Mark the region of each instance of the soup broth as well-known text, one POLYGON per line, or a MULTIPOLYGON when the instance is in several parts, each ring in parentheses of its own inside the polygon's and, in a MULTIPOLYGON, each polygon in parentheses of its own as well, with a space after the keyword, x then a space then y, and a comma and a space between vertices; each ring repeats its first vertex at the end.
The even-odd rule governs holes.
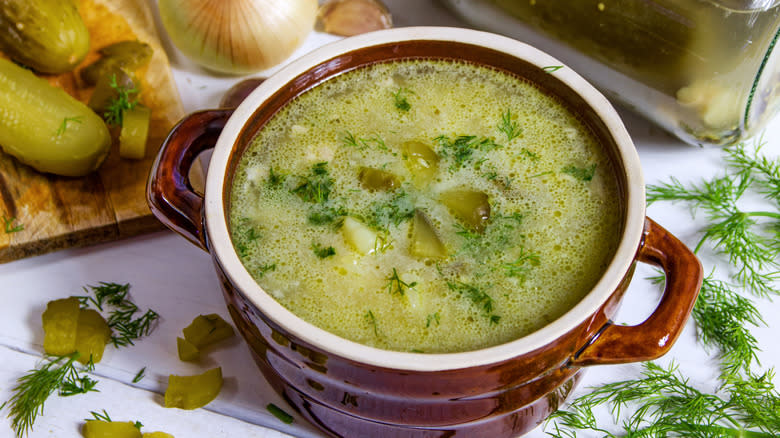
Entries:
POLYGON ((273 116, 242 156, 232 183, 229 212, 232 241, 241 260, 260 286, 294 314, 326 331, 363 344, 391 350, 433 353, 468 351, 507 342, 529 334, 556 319, 582 299, 600 278, 616 249, 623 217, 614 166, 590 130, 555 98, 521 78, 484 67, 451 61, 413 60, 372 65, 339 75, 302 94, 273 116))

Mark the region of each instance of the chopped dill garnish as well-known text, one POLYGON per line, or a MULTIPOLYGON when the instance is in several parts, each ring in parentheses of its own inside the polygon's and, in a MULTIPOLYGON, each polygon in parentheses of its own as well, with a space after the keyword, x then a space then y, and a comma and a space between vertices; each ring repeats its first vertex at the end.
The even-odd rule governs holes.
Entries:
POLYGON ((498 319, 493 314, 493 299, 484 291, 475 285, 459 281, 448 281, 446 283, 449 289, 467 298, 475 305, 481 308, 485 314, 490 320, 491 323, 497 323, 498 319))
POLYGON ((97 421, 112 422, 112 420, 109 415, 105 409, 104 410, 103 408, 102 413, 99 413, 94 411, 90 411, 90 413, 93 417, 94 418, 89 418, 83 420, 85 421, 97 421))
POLYGON ((280 187, 286 179, 287 175, 278 173, 275 172, 273 166, 269 170, 269 174, 267 182, 267 185, 272 188, 280 187))
POLYGON ((115 347, 134 345, 133 341, 150 334, 155 322, 159 319, 159 315, 153 310, 148 310, 139 317, 134 317, 140 308, 128 299, 130 284, 100 282, 98 286, 88 286, 89 291, 85 286, 84 290, 88 295, 77 297, 83 307, 88 307, 91 302, 98 310, 103 311, 105 306, 112 306, 107 321, 108 326, 112 329, 111 341, 115 347))
POLYGON ((390 293, 396 293, 400 295, 405 295, 405 289, 409 289, 413 288, 418 284, 415 282, 407 283, 400 279, 396 268, 393 268, 392 273, 386 279, 388 282, 386 286, 386 290, 390 293))
POLYGON ((146 367, 141 368, 132 380, 132 383, 137 383, 141 381, 145 376, 146 367))
POLYGON ((15 220, 16 222, 16 217, 8 218, 3 214, 2 218, 4 225, 4 233, 9 234, 19 232, 25 229, 23 224, 18 224, 14 225, 15 220))
POLYGON ((331 246, 325 247, 321 246, 320 244, 316 242, 312 244, 312 249, 314 253, 317 257, 322 259, 333 256, 336 254, 335 248, 331 246))
POLYGON ((125 111, 132 109, 136 106, 137 102, 136 101, 132 101, 130 95, 139 93, 139 91, 136 87, 130 88, 118 85, 116 76, 115 74, 111 77, 109 85, 117 92, 117 96, 109 102, 108 108, 104 113, 104 117, 108 125, 118 126, 122 126, 123 122, 123 116, 125 111))
POLYGON ((595 163, 587 167, 582 168, 572 165, 566 166, 561 169, 561 171, 583 181, 591 181, 595 174, 597 164, 595 163))
POLYGON ((67 131, 67 127, 68 123, 82 123, 82 119, 79 115, 75 117, 64 117, 62 122, 58 128, 56 132, 56 136, 61 136, 67 131))
POLYGON ((526 148, 521 148, 520 153, 519 151, 518 157, 526 157, 532 160, 533 161, 538 161, 540 157, 539 156, 538 154, 533 152, 526 148))
POLYGON ((379 333, 377 323, 375 316, 371 310, 368 310, 364 316, 369 326, 373 327, 374 336, 379 337, 379 333))
POLYGON ((507 109, 506 112, 501 115, 501 121, 498 126, 498 130, 506 135, 508 142, 512 140, 522 134, 522 129, 517 122, 512 120, 511 110, 507 109))
POLYGON ((415 208, 412 197, 406 191, 400 190, 395 192, 393 196, 389 200, 385 201, 380 200, 373 204, 371 212, 372 216, 369 220, 369 225, 378 229, 384 229, 391 225, 397 226, 406 221, 411 219, 414 215, 415 208))
POLYGON ((397 90, 397 92, 393 93, 394 103, 395 107, 400 110, 404 112, 408 112, 411 107, 407 99, 407 95, 414 94, 412 91, 402 87, 397 90))
POLYGON ((307 215, 308 222, 314 225, 323 225, 336 223, 339 218, 347 215, 347 211, 342 207, 326 207, 316 208, 307 215))
POLYGON ((70 396, 95 391, 96 381, 85 375, 80 374, 80 370, 76 367, 75 362, 79 356, 78 352, 69 355, 52 357, 40 368, 31 370, 17 380, 17 385, 13 388, 11 397, 3 406, 8 408, 8 417, 11 421, 11 427, 17 436, 23 436, 32 431, 34 423, 38 415, 43 413, 44 404, 50 395, 56 392, 61 396, 70 396))
POLYGON ((286 424, 293 424, 294 418, 289 414, 274 404, 270 402, 267 406, 267 410, 277 418, 281 421, 286 424))
POLYGON ((466 135, 458 136, 453 140, 445 135, 440 135, 433 140, 439 144, 441 155, 444 157, 451 158, 454 162, 449 169, 452 172, 472 161, 474 152, 479 151, 484 152, 504 147, 489 138, 466 135))
POLYGON ((435 312, 435 313, 427 315, 426 322, 426 328, 429 328, 434 322, 437 327, 440 323, 440 317, 438 312, 435 312))
POLYGON ((312 166, 311 172, 308 176, 300 178, 301 182, 292 192, 296 194, 304 201, 316 204, 322 204, 328 201, 333 186, 333 182, 328 173, 327 166, 328 162, 319 162, 312 166))
POLYGON ((384 151, 389 151, 389 149, 382 138, 376 133, 372 134, 368 137, 356 137, 349 131, 345 131, 342 135, 342 144, 346 146, 361 149, 365 149, 371 147, 372 144, 377 148, 384 151))
POLYGON ((277 270, 276 269, 276 265, 275 263, 273 264, 266 264, 259 266, 257 272, 257 276, 261 278, 265 276, 266 273, 277 270))
POLYGON ((528 178, 534 178, 547 175, 553 174, 555 172, 550 171, 547 171, 532 175, 528 178))
POLYGON ((547 66, 543 67, 543 70, 548 73, 552 73, 557 71, 563 68, 563 65, 553 65, 551 66, 547 66))
POLYGON ((532 267, 541 265, 540 258, 538 254, 531 252, 527 252, 524 247, 520 247, 520 251, 516 260, 510 263, 505 263, 501 266, 505 269, 505 275, 509 277, 515 277, 524 280, 526 276, 532 267))

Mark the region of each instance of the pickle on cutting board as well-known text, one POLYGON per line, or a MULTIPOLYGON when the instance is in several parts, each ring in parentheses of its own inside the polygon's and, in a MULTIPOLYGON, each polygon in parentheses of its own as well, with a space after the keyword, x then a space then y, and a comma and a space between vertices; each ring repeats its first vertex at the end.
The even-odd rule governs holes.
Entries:
POLYGON ((207 371, 203 374, 192 376, 184 376, 170 375, 164 398, 164 404, 168 409, 173 407, 188 410, 196 409, 206 405, 216 398, 221 389, 223 381, 221 367, 217 367, 207 371))
POLYGON ((80 313, 80 304, 77 298, 73 297, 59 299, 48 302, 46 309, 42 315, 42 321, 44 333, 44 340, 43 344, 45 353, 52 355, 65 355, 73 353, 76 349, 77 330, 80 313))
POLYGON ((82 428, 82 434, 84 438, 143 438, 139 428, 132 422, 107 421, 99 420, 87 420, 82 428))
POLYGON ((69 0, 3 0, 0 4, 0 49, 15 61, 44 73, 61 73, 73 70, 87 55, 90 43, 88 31, 73 1, 69 0))
POLYGON ((81 79, 88 85, 94 85, 98 82, 100 78, 109 75, 117 70, 122 70, 131 73, 137 69, 149 63, 154 51, 148 44, 139 41, 129 40, 115 43, 104 47, 99 50, 101 56, 98 60, 83 68, 80 72, 81 79))
POLYGON ((52 86, 43 79, 5 59, 0 59, 0 147, 6 152, 39 171, 66 176, 83 176, 97 169, 108 154, 111 144, 111 137, 103 120, 85 105, 69 95, 63 90, 52 86))

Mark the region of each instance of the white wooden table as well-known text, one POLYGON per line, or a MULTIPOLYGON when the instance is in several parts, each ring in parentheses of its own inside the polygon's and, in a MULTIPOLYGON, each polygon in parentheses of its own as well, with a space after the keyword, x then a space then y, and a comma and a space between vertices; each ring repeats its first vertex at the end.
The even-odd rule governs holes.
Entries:
MULTIPOLYGON (((163 317, 154 333, 134 346, 117 350, 110 346, 94 373, 100 392, 65 398, 51 396, 30 437, 80 438, 79 429, 91 411, 106 410, 114 420, 142 421, 145 431, 163 430, 179 438, 202 437, 280 437, 286 434, 301 437, 323 436, 299 417, 288 427, 264 409, 269 402, 293 412, 271 389, 259 373, 245 345, 238 339, 210 355, 206 362, 195 365, 179 361, 176 352, 176 336, 197 314, 216 313, 228 317, 209 256, 170 231, 159 233, 81 249, 68 250, 0 265, 0 403, 8 399, 16 379, 40 362, 43 335, 39 317, 49 300, 82 293, 82 286, 102 281, 132 284, 131 296, 142 309, 152 308, 163 317), (219 398, 205 408, 193 411, 166 409, 161 405, 168 374, 195 374, 218 364, 227 380, 219 398), (132 384, 135 374, 146 366, 146 378, 132 384)), ((665 181, 673 175, 685 182, 723 173, 720 149, 700 149, 683 144, 634 115, 621 110, 639 152, 647 184, 665 181)), ((167 43, 185 108, 189 111, 215 107, 224 91, 242 77, 214 77, 193 65, 167 43)), ((676 361, 696 386, 706 390, 716 387, 717 363, 695 342, 695 327, 690 323, 672 350, 661 362, 676 361)), ((435 1, 387 0, 397 27, 412 25, 465 25, 435 1)), ((648 315, 660 294, 643 278, 653 271, 643 268, 638 270, 619 315, 619 322, 638 323, 648 315)), ((701 220, 692 220, 687 207, 660 204, 651 206, 647 214, 691 246, 698 240, 701 220)), ((763 351, 759 357, 764 368, 780 364, 780 344, 772 337, 780 325, 780 303, 763 302, 759 305, 769 326, 754 330, 763 351)), ((582 394, 589 385, 637 376, 639 365, 600 366, 588 370, 576 394, 582 394)), ((780 117, 768 128, 766 152, 780 154, 780 117)), ((337 38, 314 33, 294 57, 337 38)), ((9 420, 0 417, 0 437, 12 437, 9 420)), ((546 436, 540 427, 528 436, 546 436)), ((608 425, 609 411, 600 412, 608 425)))

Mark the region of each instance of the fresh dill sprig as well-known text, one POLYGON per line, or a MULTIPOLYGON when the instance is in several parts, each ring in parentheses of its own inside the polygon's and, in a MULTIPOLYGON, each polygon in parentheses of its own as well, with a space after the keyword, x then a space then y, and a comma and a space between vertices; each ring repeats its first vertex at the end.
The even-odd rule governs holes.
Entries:
POLYGON ((51 357, 44 365, 39 368, 31 370, 17 380, 17 385, 12 389, 13 395, 4 405, 9 411, 8 416, 11 421, 11 426, 16 435, 21 437, 32 431, 37 416, 43 413, 44 405, 49 396, 56 392, 61 396, 68 396, 96 391, 95 387, 98 382, 85 375, 81 374, 75 363, 79 356, 78 352, 70 355, 51 357))
POLYGON ((503 133, 504 133, 507 138, 507 143, 522 134, 522 129, 517 122, 512 120, 512 115, 510 109, 507 109, 501 116, 501 121, 498 126, 498 130, 503 133))
POLYGON ((139 317, 134 316, 140 310, 128 297, 130 284, 123 284, 100 282, 98 286, 89 286, 84 288, 87 295, 77 297, 83 307, 87 307, 91 302, 98 310, 103 311, 105 306, 111 307, 107 322, 112 331, 111 341, 115 347, 134 345, 133 341, 150 334, 155 322, 159 319, 159 315, 153 310, 148 310, 139 317))
POLYGON ((104 113, 104 118, 108 125, 117 126, 122 126, 123 122, 123 116, 125 111, 132 109, 137 105, 136 101, 131 100, 131 95, 136 94, 140 91, 136 87, 131 88, 119 85, 115 74, 111 77, 109 86, 116 91, 117 96, 110 101, 106 111, 104 113))
POLYGON ((4 215, 2 215, 2 220, 4 224, 4 233, 9 234, 19 232, 25 229, 23 224, 18 224, 14 225, 14 222, 17 220, 16 217, 8 218, 4 215))
POLYGON ((63 135, 67 130, 68 123, 82 123, 82 119, 79 115, 75 117, 64 117, 62 122, 58 128, 56 132, 56 136, 58 137, 63 135))
POLYGON ((505 263, 501 266, 505 268, 505 275, 508 277, 515 277, 524 280, 526 276, 532 267, 540 265, 540 257, 538 254, 528 251, 524 247, 520 247, 518 257, 513 261, 509 263, 505 263))
POLYGON ((448 281, 446 283, 449 289, 467 298, 475 305, 481 308, 485 314, 489 319, 491 323, 498 323, 500 319, 500 316, 493 314, 494 302, 491 296, 477 286, 476 285, 458 281, 448 281))
POLYGON ((301 182, 291 191, 300 197, 303 201, 316 204, 323 204, 328 201, 331 192, 333 188, 333 182, 328 173, 327 162, 318 162, 311 167, 310 175, 300 178, 301 182))
POLYGON ((104 408, 101 413, 100 413, 93 411, 89 411, 93 418, 87 418, 83 420, 85 421, 97 421, 112 422, 112 420, 110 416, 104 408))
POLYGON ((426 328, 429 328, 434 322, 437 327, 440 323, 440 316, 438 312, 435 312, 435 313, 427 315, 426 322, 426 328))
POLYGON ((396 268, 393 268, 392 273, 386 279, 388 282, 385 287, 389 293, 396 293, 403 296, 405 294, 405 290, 413 288, 418 284, 415 282, 407 283, 400 279, 396 268))
POLYGON ((316 242, 312 244, 312 249, 314 253, 318 258, 323 259, 333 256, 336 254, 335 248, 331 246, 325 247, 316 242))
POLYGON ((410 90, 402 87, 397 91, 393 93, 394 102, 394 106, 398 109, 404 112, 408 112, 410 110, 411 106, 408 101, 407 96, 414 93, 410 90))
POLYGON ((134 377, 132 380, 132 383, 137 383, 141 381, 145 376, 146 367, 142 367, 134 377))
POLYGON ((438 143, 441 155, 446 158, 451 158, 454 162, 449 169, 452 172, 468 163, 472 162, 474 153, 478 151, 485 152, 504 147, 488 137, 479 137, 471 135, 462 135, 457 137, 453 140, 445 135, 440 135, 433 140, 438 143))
POLYGON ((589 166, 581 168, 573 165, 569 165, 562 168, 561 171, 583 181, 591 181, 595 174, 597 164, 595 163, 589 166))
POLYGON ((553 437, 576 437, 574 430, 592 430, 610 437, 618 436, 598 426, 593 410, 600 405, 610 405, 615 422, 623 419, 623 428, 627 436, 658 437, 676 436, 695 437, 773 437, 780 433, 780 397, 771 382, 773 376, 770 372, 760 375, 749 374, 746 378, 727 381, 723 388, 729 397, 722 397, 696 390, 678 370, 674 363, 665 369, 653 362, 645 362, 641 378, 603 384, 575 400, 569 407, 569 411, 557 411, 549 418, 556 423, 555 430, 546 432, 553 437), (634 409, 635 404, 641 405, 634 409))
POLYGON ((379 200, 371 206, 371 216, 368 221, 370 226, 377 229, 385 229, 391 225, 397 226, 413 217, 415 209, 414 201, 410 195, 404 190, 397 190, 389 200, 379 200))
POLYGON ((376 318, 372 311, 369 309, 364 316, 364 319, 365 317, 367 323, 373 328, 374 335, 379 338, 379 332, 376 318))
POLYGON ((372 146, 383 151, 390 151, 382 137, 375 133, 367 137, 356 137, 349 131, 343 131, 341 140, 343 145, 349 147, 360 149, 366 149, 372 146))
POLYGON ((285 174, 275 172, 273 166, 269 170, 269 174, 267 182, 267 185, 272 188, 280 187, 286 179, 287 175, 285 174))

